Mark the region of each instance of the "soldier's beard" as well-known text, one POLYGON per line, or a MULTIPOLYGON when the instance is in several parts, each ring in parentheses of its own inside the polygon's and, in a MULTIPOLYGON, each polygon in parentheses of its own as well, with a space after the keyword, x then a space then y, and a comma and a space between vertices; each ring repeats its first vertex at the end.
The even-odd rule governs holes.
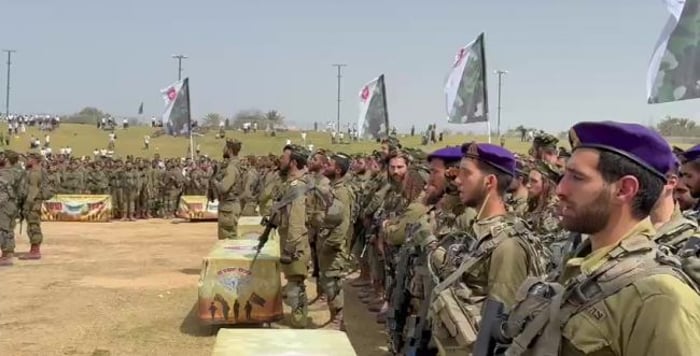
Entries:
POLYGON ((568 231, 591 235, 599 232, 603 230, 607 224, 610 217, 610 206, 611 198, 604 188, 594 200, 585 206, 581 205, 578 206, 567 203, 562 199, 563 211, 561 225, 568 231), (572 210, 567 215, 566 210, 572 210))
POLYGON ((224 160, 225 159, 229 159, 230 158, 230 154, 227 152, 226 151, 223 155, 224 160))
POLYGON ((426 190, 426 195, 425 200, 426 204, 430 205, 434 205, 438 203, 444 194, 445 190, 441 190, 436 187, 430 184, 426 190))

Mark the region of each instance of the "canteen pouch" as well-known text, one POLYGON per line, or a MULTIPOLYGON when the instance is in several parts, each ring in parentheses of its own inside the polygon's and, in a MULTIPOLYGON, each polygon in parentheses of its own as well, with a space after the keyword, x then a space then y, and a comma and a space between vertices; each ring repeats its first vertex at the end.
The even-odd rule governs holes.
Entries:
POLYGON ((480 303, 474 301, 468 288, 462 284, 457 285, 459 286, 447 288, 439 293, 431 304, 432 326, 432 336, 442 355, 464 355, 470 352, 477 338, 480 315, 479 307, 480 303))

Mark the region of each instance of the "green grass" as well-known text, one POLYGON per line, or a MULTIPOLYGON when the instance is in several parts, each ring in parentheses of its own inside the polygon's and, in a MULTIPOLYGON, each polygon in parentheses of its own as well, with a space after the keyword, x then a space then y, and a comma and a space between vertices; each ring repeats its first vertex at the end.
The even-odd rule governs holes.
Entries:
MULTIPOLYGON (((189 142, 186 137, 173 137, 165 135, 151 139, 150 150, 143 150, 143 139, 145 135, 152 135, 155 130, 147 126, 136 126, 126 130, 116 129, 117 136, 115 154, 118 158, 130 155, 145 157, 151 157, 157 152, 163 157, 182 157, 186 155, 189 142)), ((108 132, 98 129, 94 125, 62 124, 60 128, 50 133, 52 151, 57 154, 61 147, 71 146, 74 156, 91 155, 94 149, 108 148, 108 132)), ((264 155, 270 153, 279 154, 287 139, 298 145, 302 143, 300 132, 279 132, 276 137, 265 136, 264 132, 246 134, 236 131, 227 131, 227 137, 236 138, 244 143, 241 155, 264 155)), ((368 153, 380 146, 374 141, 367 141, 348 144, 331 145, 329 133, 308 132, 307 137, 307 144, 313 144, 317 148, 321 147, 344 153, 368 153)), ((447 145, 456 145, 470 141, 486 142, 487 136, 448 135, 443 142, 434 145, 420 146, 420 136, 400 137, 402 144, 408 147, 419 147, 428 152, 447 145)), ((212 130, 205 135, 195 138, 195 145, 199 144, 202 153, 215 157, 220 157, 224 140, 215 138, 217 130, 212 130)), ((30 139, 34 135, 43 141, 44 133, 35 128, 28 128, 27 132, 11 138, 10 148, 20 152, 28 152, 30 139)), ((515 152, 526 153, 531 144, 520 142, 519 137, 507 137, 506 147, 515 152)), ((2 133, 6 134, 7 130, 6 125, 2 125, 2 133)), ((680 147, 688 147, 688 144, 679 144, 680 147)))

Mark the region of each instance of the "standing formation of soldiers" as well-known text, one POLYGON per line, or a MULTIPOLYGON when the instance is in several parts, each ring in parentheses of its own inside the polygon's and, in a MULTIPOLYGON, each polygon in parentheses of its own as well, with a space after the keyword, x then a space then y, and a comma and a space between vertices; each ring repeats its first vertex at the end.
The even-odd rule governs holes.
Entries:
POLYGON ((700 190, 700 145, 675 155, 659 134, 640 125, 611 122, 582 122, 569 130, 570 152, 557 147, 558 139, 549 135, 536 136, 529 156, 517 156, 501 146, 473 142, 457 147, 445 147, 426 156, 420 151, 403 148, 394 137, 381 141, 381 149, 371 155, 351 156, 287 144, 279 161, 279 170, 270 174, 271 185, 260 191, 261 213, 268 216, 280 234, 282 270, 288 282, 283 289, 284 301, 293 308, 288 323, 297 328, 308 327, 307 310, 310 303, 327 302, 333 326, 344 330, 342 296, 348 271, 359 270, 359 276, 349 283, 385 327, 393 354, 424 355, 440 354, 509 355, 690 355, 700 346, 700 272, 698 217, 700 190), (319 298, 308 301, 305 280, 315 279, 319 298))
POLYGON ((557 147, 559 139, 545 134, 535 137, 529 156, 517 156, 501 146, 473 142, 428 153, 403 147, 393 136, 381 141, 381 148, 370 155, 352 156, 290 144, 284 147, 280 156, 238 158, 243 143, 227 140, 221 162, 203 158, 196 161, 145 159, 82 161, 60 158, 49 163, 32 154, 21 168, 18 154, 6 151, 0 163, 0 241, 3 254, 0 265, 11 264, 14 251, 14 223, 26 220, 32 248, 25 258, 39 258, 42 238, 39 222, 40 204, 54 192, 112 194, 116 216, 129 220, 154 216, 173 217, 181 194, 207 195, 209 200, 219 200, 219 239, 237 238, 237 221, 243 210, 258 211, 280 235, 280 261, 286 281, 282 296, 291 309, 289 324, 296 328, 308 328, 308 305, 326 302, 330 312, 329 327, 344 330, 344 292, 349 271, 359 270, 359 276, 348 285, 360 289, 359 297, 386 327, 391 353, 413 355, 524 355, 692 355, 700 346, 700 235, 698 228, 700 188, 700 145, 675 153, 659 134, 641 125, 612 122, 581 122, 569 130, 570 152, 557 147), (318 299, 307 300, 307 278, 315 281, 318 299))

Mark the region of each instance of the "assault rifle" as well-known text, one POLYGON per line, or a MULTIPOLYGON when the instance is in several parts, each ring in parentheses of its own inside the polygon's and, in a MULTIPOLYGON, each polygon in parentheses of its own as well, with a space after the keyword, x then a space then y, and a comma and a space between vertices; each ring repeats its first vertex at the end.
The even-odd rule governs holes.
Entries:
POLYGON ((410 310, 410 300, 411 296, 408 290, 410 275, 409 271, 413 257, 413 247, 404 245, 399 252, 399 258, 396 267, 396 272, 395 283, 390 298, 389 309, 386 322, 388 331, 390 351, 395 354, 399 354, 404 346, 404 331, 410 310))
POLYGON ((265 227, 264 231, 262 233, 258 238, 258 243, 256 247, 256 252, 253 259, 251 263, 251 271, 261 251, 264 247, 267 242, 268 242, 270 234, 272 230, 278 228, 272 221, 272 217, 268 218, 269 217, 263 217, 261 221, 261 225, 265 227))

